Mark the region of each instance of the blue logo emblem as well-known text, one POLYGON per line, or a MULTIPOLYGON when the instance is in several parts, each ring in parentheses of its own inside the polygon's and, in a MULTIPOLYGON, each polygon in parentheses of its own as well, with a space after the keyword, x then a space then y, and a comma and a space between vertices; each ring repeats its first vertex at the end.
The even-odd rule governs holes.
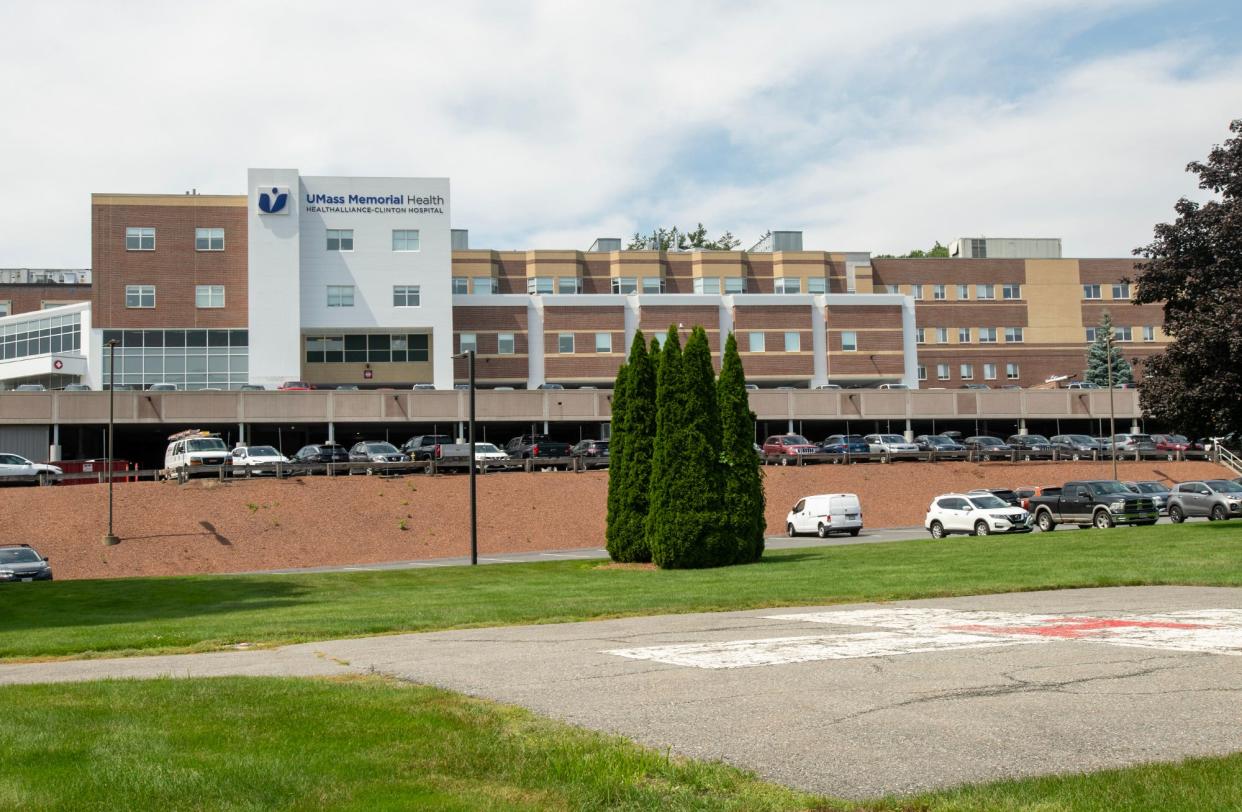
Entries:
POLYGON ((285 213, 289 195, 287 187, 273 187, 269 190, 259 191, 258 200, 259 210, 263 213, 270 214, 285 213))

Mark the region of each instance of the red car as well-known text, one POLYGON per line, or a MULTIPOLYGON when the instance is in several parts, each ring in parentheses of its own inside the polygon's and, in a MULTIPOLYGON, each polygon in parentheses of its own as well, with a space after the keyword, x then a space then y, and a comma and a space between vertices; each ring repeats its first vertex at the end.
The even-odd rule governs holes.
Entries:
POLYGON ((801 454, 817 453, 818 447, 800 435, 790 434, 773 436, 766 439, 762 447, 762 453, 765 457, 770 456, 779 457, 779 464, 787 465, 801 454))
POLYGON ((1190 441, 1185 436, 1176 434, 1154 434, 1150 437, 1155 444, 1158 451, 1167 452, 1183 452, 1189 450, 1191 445, 1190 441))
POLYGON ((285 381, 278 387, 278 391, 310 391, 314 389, 313 385, 303 381, 285 381))

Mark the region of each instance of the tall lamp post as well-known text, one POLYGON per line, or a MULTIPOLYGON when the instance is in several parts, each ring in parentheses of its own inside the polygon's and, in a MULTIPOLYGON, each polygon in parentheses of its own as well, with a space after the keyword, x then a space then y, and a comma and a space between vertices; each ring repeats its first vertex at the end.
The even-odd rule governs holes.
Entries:
POLYGON ((114 416, 115 384, 115 349, 118 343, 116 339, 107 342, 109 353, 109 417, 107 441, 107 447, 108 505, 108 523, 107 532, 103 539, 103 544, 107 546, 119 545, 119 538, 114 534, 113 521, 113 496, 114 416))
POLYGON ((470 565, 478 565, 477 524, 476 450, 475 445, 476 409, 475 400, 476 395, 475 374, 475 350, 468 350, 452 356, 454 359, 465 358, 467 362, 468 372, 469 412, 468 432, 469 460, 470 527, 470 565))
POLYGON ((1110 331, 1107 337, 1107 350, 1106 354, 1107 378, 1109 401, 1110 430, 1109 434, 1112 465, 1112 477, 1115 482, 1118 478, 1118 474, 1115 423, 1115 406, 1113 372, 1113 364, 1112 359, 1114 348, 1115 333, 1110 331))

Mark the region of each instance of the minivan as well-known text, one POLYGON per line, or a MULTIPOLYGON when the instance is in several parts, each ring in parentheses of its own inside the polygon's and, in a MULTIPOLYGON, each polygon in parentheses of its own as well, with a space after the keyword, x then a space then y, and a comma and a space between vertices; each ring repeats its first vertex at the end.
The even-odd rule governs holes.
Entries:
POLYGON ((860 503, 856 493, 837 493, 807 496, 799 500, 787 514, 786 529, 788 537, 794 537, 802 533, 815 533, 822 539, 833 533, 847 533, 851 536, 857 537, 864 526, 860 503))

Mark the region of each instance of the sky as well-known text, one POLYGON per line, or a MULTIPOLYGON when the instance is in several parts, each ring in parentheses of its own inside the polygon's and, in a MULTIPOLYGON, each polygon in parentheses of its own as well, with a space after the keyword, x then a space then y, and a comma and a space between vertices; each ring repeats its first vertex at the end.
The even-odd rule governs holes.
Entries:
POLYGON ((1228 137, 1228 121, 1242 115, 1242 5, 1233 0, 824 0, 820 2, 400 2, 24 3, 0 2, 0 267, 90 267, 90 193, 245 193, 247 167, 296 167, 304 174, 450 177, 453 227, 468 229, 475 249, 587 249, 596 237, 624 237, 660 226, 705 224, 712 234, 731 230, 747 248, 768 230, 802 230, 806 249, 900 253, 965 236, 1062 237, 1065 256, 1120 257, 1150 240, 1153 224, 1170 220, 1178 197, 1204 198, 1185 166, 1228 137))

